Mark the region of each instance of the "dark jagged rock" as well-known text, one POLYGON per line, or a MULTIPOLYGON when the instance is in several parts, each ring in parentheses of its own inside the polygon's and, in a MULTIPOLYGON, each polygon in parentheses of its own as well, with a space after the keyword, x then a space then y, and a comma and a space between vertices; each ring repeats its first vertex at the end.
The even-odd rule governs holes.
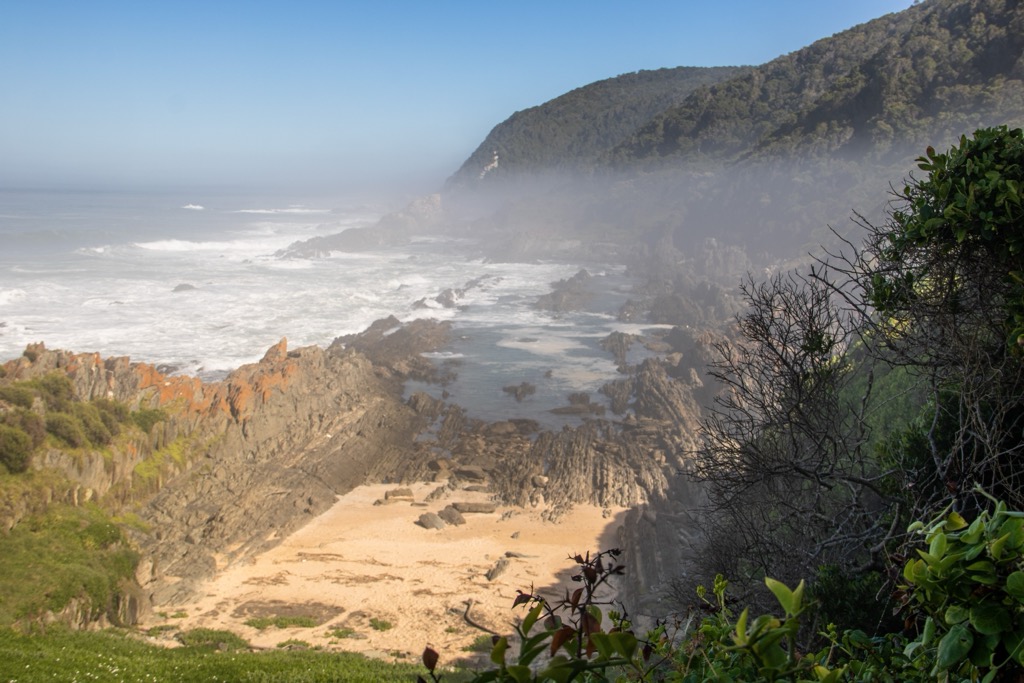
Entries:
POLYGON ((558 312, 565 312, 578 310, 582 308, 588 303, 592 296, 588 288, 588 284, 592 276, 587 270, 582 269, 570 278, 561 280, 553 285, 553 289, 550 293, 540 296, 535 304, 537 308, 558 312))
POLYGON ((612 353, 620 372, 625 371, 627 363, 627 355, 632 344, 637 338, 633 335, 616 331, 611 333, 600 342, 601 348, 612 353))
POLYGON ((527 397, 534 394, 536 391, 536 386, 528 382, 523 381, 518 385, 511 385, 503 387, 502 391, 514 397, 517 402, 521 402, 527 397))
POLYGON ((365 356, 376 366, 390 371, 395 376, 429 380, 437 379, 438 373, 434 364, 422 357, 422 353, 439 350, 450 338, 450 324, 433 320, 417 320, 404 324, 393 316, 374 322, 365 332, 336 338, 328 348, 331 353, 341 353, 345 351, 355 351, 365 356))
POLYGON ((505 557, 501 557, 496 562, 486 573, 486 577, 488 581, 493 581, 506 572, 510 565, 510 561, 505 557))

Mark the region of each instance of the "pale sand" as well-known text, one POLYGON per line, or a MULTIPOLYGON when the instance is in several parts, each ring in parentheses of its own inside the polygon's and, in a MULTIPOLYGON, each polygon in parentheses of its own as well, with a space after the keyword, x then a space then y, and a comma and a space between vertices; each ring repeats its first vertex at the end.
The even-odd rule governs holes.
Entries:
MULTIPOLYGON (((325 648, 361 652, 377 657, 417 659, 427 644, 441 653, 443 662, 468 656, 464 649, 484 633, 464 621, 467 604, 472 599, 471 619, 497 632, 512 634, 511 625, 526 613, 523 607, 511 609, 518 590, 534 590, 550 597, 564 594, 564 587, 577 587, 568 579, 573 565, 569 555, 614 548, 620 509, 610 516, 594 506, 578 506, 555 523, 542 520, 540 509, 500 508, 493 514, 465 514, 467 524, 432 531, 415 524, 421 513, 441 510, 448 502, 488 500, 485 494, 458 491, 423 506, 404 501, 374 506, 395 485, 373 485, 360 487, 339 499, 333 507, 269 551, 253 559, 224 568, 204 587, 204 597, 179 609, 188 616, 156 615, 144 627, 166 624, 182 629, 201 627, 231 630, 258 647, 273 648, 292 638, 325 648), (258 630, 243 623, 253 616, 314 616, 321 622, 317 627, 258 630), (508 570, 490 582, 485 575, 507 551, 524 556, 510 558, 508 570), (351 637, 335 638, 327 632, 339 628, 351 630, 351 637), (383 630, 371 626, 370 619, 386 621, 391 627, 383 630)), ((411 485, 415 501, 422 502, 438 483, 411 485)))

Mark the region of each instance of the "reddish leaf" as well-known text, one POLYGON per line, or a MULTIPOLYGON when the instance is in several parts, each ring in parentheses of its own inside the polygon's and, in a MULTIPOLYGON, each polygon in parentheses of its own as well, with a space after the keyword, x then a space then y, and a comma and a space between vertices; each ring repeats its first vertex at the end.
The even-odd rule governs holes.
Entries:
POLYGON ((521 604, 527 603, 531 600, 531 595, 517 590, 518 594, 514 600, 513 608, 521 604))
POLYGON ((432 673, 433 673, 437 665, 439 657, 438 653, 428 646, 424 650, 422 654, 422 660, 425 667, 432 673))
POLYGON ((583 621, 583 629, 584 633, 588 634, 597 632, 601 632, 600 623, 593 615, 588 612, 584 614, 583 621))
POLYGON ((578 564, 584 564, 585 561, 581 555, 577 554, 574 558, 574 561, 578 564))
POLYGON ((561 647, 575 635, 575 631, 570 626, 564 626, 553 634, 550 649, 551 656, 554 656, 558 649, 561 647))
POLYGON ((584 588, 580 587, 574 591, 570 600, 570 603, 573 608, 577 607, 582 596, 584 588))
POLYGON ((596 571, 593 567, 587 566, 583 568, 583 573, 587 580, 590 584, 596 583, 598 576, 596 571))

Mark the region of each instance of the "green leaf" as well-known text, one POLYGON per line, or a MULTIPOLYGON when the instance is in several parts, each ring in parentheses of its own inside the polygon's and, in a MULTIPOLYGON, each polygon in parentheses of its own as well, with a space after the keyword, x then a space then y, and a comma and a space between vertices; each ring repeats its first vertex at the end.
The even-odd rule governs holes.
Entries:
POLYGON ((500 666, 505 662, 505 654, 508 647, 508 642, 507 637, 501 636, 494 644, 490 654, 490 658, 493 663, 500 666))
POLYGON ((792 591, 782 583, 769 577, 765 577, 765 584, 774 594, 787 616, 794 614, 794 595, 792 591))
POLYGON ((989 553, 993 559, 997 560, 997 561, 1001 559, 1006 545, 1012 535, 1008 533, 1001 536, 991 543, 989 547, 989 553))
POLYGON ((568 683, 574 675, 575 671, 569 660, 564 655, 558 655, 550 660, 549 665, 538 674, 538 680, 552 680, 556 683, 568 683))
POLYGON ((968 628, 962 624, 957 624, 941 639, 938 645, 935 664, 932 674, 934 676, 949 669, 957 664, 967 656, 973 644, 973 636, 968 628))
POLYGON ((601 659, 608 659, 612 657, 614 651, 608 634, 602 633, 592 633, 590 636, 590 642, 594 645, 601 659))
POLYGON ((984 602, 970 607, 970 623, 979 634, 994 635, 1012 629, 1012 618, 1008 611, 1001 605, 990 602, 984 602))
POLYGON ((744 608, 744 609, 737 620, 734 638, 735 643, 740 646, 745 646, 747 643, 747 622, 749 614, 749 608, 744 608))
POLYGON ((970 613, 969 609, 961 605, 955 604, 949 606, 946 610, 944 617, 945 622, 950 625, 961 623, 968 620, 970 617, 970 613))
POLYGON ((521 625, 521 631, 523 635, 528 635, 534 624, 535 624, 542 612, 544 607, 544 603, 540 602, 528 612, 521 625))
POLYGON ((929 616, 926 620, 922 631, 921 642, 924 646, 928 646, 934 637, 936 630, 936 625, 934 619, 929 616))
POLYGON ((944 556, 948 546, 947 538, 945 534, 941 532, 934 535, 929 546, 928 554, 938 559, 940 559, 944 556))
POLYGON ((1015 598, 1020 602, 1024 603, 1024 572, 1018 570, 1010 574, 1007 578, 1005 584, 1005 589, 1008 594, 1015 598))
POLYGON ((507 668, 508 674, 518 683, 529 683, 531 680, 532 672, 528 666, 516 665, 512 665, 507 668))
POLYGON ((608 635, 616 652, 627 659, 632 659, 638 646, 638 640, 632 633, 626 632, 619 632, 608 635))
POLYGON ((793 592, 793 602, 792 607, 794 616, 801 611, 802 607, 803 596, 805 591, 805 582, 802 578, 793 592))
POLYGON ((967 526, 967 522, 959 513, 952 511, 947 517, 945 524, 945 531, 957 531, 967 526))
POLYGON ((1019 664, 1024 665, 1024 628, 1018 627, 1019 628, 1002 636, 1005 647, 1011 658, 1019 664))

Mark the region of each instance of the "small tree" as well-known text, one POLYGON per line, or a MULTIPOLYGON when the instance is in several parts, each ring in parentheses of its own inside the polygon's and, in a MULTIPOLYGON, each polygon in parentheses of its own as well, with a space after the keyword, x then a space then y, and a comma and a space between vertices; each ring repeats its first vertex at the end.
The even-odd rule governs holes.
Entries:
POLYGON ((867 453, 868 437, 864 412, 870 384, 857 382, 848 347, 856 321, 832 303, 832 289, 819 278, 777 275, 765 283, 745 282, 741 288, 750 308, 738 321, 738 340, 717 345, 719 357, 709 372, 726 387, 703 422, 703 444, 695 456, 694 475, 705 484, 708 497, 701 579, 722 571, 753 586, 769 575, 793 583, 825 564, 870 565, 888 528, 880 473, 867 453))
POLYGON ((917 427, 885 449, 902 477, 899 488, 906 492, 916 518, 927 518, 952 501, 962 509, 984 507, 972 491, 977 483, 1016 508, 1024 507, 1024 471, 1019 462, 1024 453, 1024 201, 1024 132, 1001 127, 979 130, 941 154, 930 148, 918 161, 925 178, 908 180, 884 226, 874 226, 862 220, 868 236, 864 246, 844 267, 858 294, 846 298, 861 311, 873 353, 889 363, 911 369, 929 389, 931 398, 917 427))

